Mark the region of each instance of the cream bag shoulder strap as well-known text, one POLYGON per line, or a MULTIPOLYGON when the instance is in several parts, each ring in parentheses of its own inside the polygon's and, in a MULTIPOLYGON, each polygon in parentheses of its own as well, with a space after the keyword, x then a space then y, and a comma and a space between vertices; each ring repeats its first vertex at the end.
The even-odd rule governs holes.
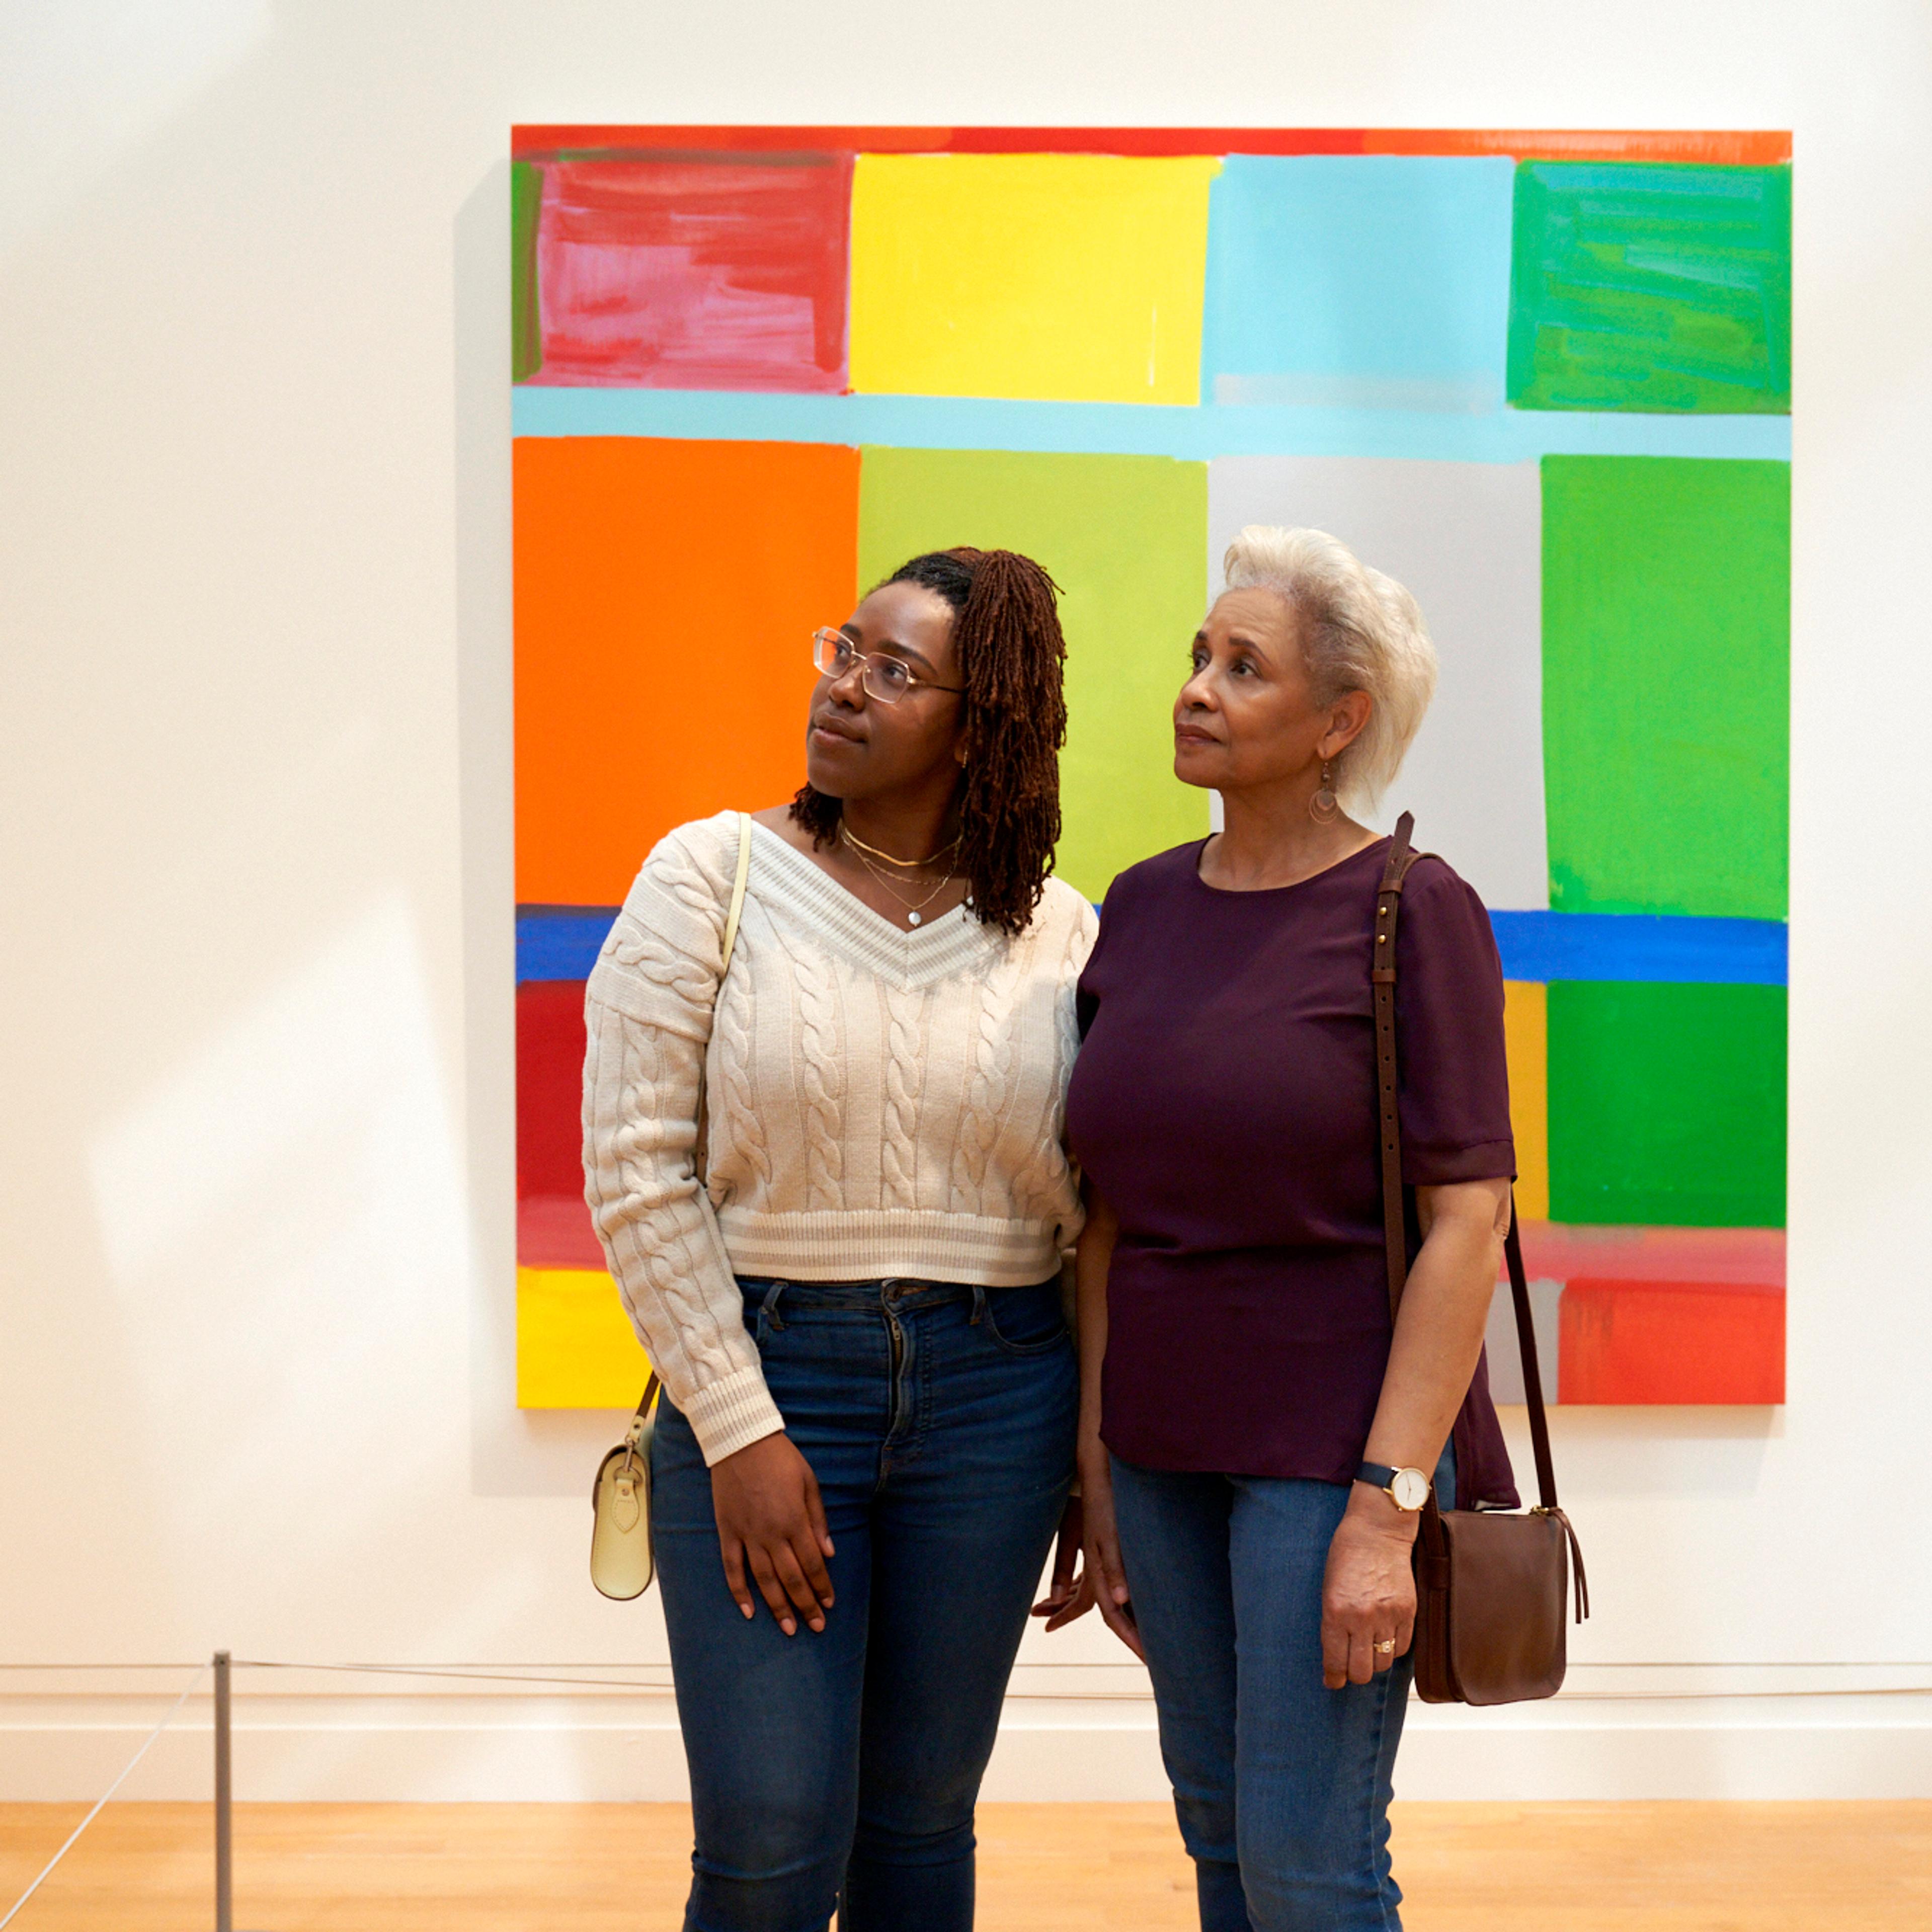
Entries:
MULTIPOLYGON (((600 1593, 616 1600, 630 1600, 646 1591, 653 1579, 655 1566, 650 1520, 650 1450, 661 1380, 654 1368, 650 1374, 644 1394, 622 1441, 607 1454, 599 1466, 592 1488, 593 1530, 590 1557, 590 1578, 600 1593)), ((741 814, 736 869, 723 940, 719 986, 730 968, 742 915, 751 859, 753 820, 741 814)))

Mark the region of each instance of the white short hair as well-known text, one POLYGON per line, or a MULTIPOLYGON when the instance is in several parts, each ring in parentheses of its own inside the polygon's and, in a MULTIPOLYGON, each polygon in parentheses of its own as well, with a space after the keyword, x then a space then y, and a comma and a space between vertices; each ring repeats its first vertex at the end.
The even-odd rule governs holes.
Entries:
POLYGON ((1224 555, 1226 590, 1266 589, 1280 594, 1298 614, 1300 644, 1319 704, 1331 703, 1348 691, 1361 689, 1372 701, 1370 721, 1335 763, 1335 787, 1346 802, 1370 808, 1395 777, 1433 695, 1438 670, 1436 654, 1415 599, 1402 584, 1365 565, 1338 538, 1318 530, 1251 525, 1244 528, 1224 555))

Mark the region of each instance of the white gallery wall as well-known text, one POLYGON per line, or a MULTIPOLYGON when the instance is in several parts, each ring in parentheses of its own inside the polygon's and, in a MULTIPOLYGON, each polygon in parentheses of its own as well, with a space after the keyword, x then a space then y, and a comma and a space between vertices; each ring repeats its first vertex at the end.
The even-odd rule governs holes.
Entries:
MULTIPOLYGON (((273 1662, 467 1666, 471 1680, 257 1670, 239 1678, 237 1792, 248 1797, 676 1796, 683 1783, 656 1604, 608 1605, 586 1580, 589 1478, 614 1420, 514 1409, 508 128, 515 121, 1792 128, 1797 159, 1790 1378, 1784 1409, 1559 1412, 1556 1453, 1596 1599, 1564 1698, 1497 1714, 1416 1710, 1400 1789, 1435 1796, 1932 1795, 1932 865, 1924 856, 1932 657, 1925 569, 1932 513, 1932 10, 1910 2, 1283 0, 905 0, 671 7, 653 0, 515 6, 380 0, 14 0, 0 26, 0 1797, 92 1796, 211 1649, 273 1662)), ((1143 1680, 1093 1620, 1025 1649, 990 1796, 1158 1796, 1162 1792, 1143 1680)), ((141 1767, 132 1795, 194 1796, 208 1789, 207 1711, 200 1703, 141 1767)), ((691 729, 729 729, 729 694, 693 681, 691 729)))

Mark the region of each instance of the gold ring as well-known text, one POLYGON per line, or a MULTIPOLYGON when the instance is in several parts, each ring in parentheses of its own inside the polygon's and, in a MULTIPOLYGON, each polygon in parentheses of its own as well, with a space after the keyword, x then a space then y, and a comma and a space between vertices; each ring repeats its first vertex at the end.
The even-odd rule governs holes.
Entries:
POLYGON ((1375 1642, 1373 1650, 1378 1654, 1385 1654, 1392 1653, 1395 1648, 1394 1640, 1390 1639, 1375 1642))

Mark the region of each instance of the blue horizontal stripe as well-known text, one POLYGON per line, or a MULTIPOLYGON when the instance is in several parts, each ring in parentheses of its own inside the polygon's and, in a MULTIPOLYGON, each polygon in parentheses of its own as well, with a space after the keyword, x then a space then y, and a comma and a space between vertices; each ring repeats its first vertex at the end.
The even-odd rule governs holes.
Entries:
MULTIPOLYGON (((1506 978, 1519 981, 1618 980, 1781 985, 1786 983, 1787 928, 1780 922, 1734 919, 1498 910, 1490 914, 1506 978)), ((516 980, 583 980, 588 976, 619 908, 521 906, 516 918, 516 980)))
POLYGON ((1787 928, 1783 922, 1726 918, 1496 910, 1490 914, 1507 979, 1523 981, 1630 981, 1784 985, 1787 978, 1787 928))
POLYGON ((518 983, 538 980, 583 980, 587 978, 620 908, 527 905, 518 907, 516 920, 516 978, 518 983))
POLYGON ((1078 403, 870 394, 842 395, 520 386, 513 391, 513 434, 535 437, 617 436, 1055 452, 1149 454, 1196 460, 1246 454, 1345 456, 1506 463, 1532 461, 1548 453, 1790 460, 1790 419, 1773 415, 1712 416, 1533 411, 1442 412, 1364 407, 1210 404, 1197 406, 1078 403))

